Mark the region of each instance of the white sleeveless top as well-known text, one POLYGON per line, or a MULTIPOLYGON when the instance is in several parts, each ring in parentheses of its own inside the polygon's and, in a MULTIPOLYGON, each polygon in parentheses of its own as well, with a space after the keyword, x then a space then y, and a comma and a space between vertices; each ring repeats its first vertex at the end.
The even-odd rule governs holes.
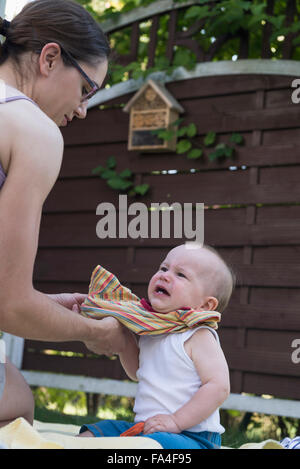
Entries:
MULTIPOLYGON (((219 344, 219 339, 217 333, 211 328, 207 326, 201 326, 183 333, 165 334, 157 336, 140 336, 139 343, 140 350, 139 363, 139 368, 137 372, 137 377, 139 381, 136 395, 134 408, 135 416, 135 422, 143 421, 157 414, 169 414, 175 412, 191 399, 191 398, 201 386, 201 381, 192 360, 188 355, 184 347, 184 343, 198 330, 202 328, 210 329, 219 344)), ((220 423, 219 411, 218 409, 206 419, 193 427, 186 429, 187 431, 196 432, 208 431, 213 432, 222 433, 226 430, 220 423)))

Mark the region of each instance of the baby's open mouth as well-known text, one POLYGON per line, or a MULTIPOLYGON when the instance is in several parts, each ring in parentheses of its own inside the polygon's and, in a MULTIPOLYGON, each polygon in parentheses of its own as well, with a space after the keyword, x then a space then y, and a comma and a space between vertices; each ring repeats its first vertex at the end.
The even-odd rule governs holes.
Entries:
POLYGON ((161 286, 157 286, 155 289, 155 293, 165 295, 170 296, 169 292, 163 287, 161 286))

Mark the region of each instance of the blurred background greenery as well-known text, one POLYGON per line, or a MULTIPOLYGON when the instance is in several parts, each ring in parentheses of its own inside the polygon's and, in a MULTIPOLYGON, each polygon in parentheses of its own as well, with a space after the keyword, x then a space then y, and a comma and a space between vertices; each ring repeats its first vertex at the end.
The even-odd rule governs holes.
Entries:
MULTIPOLYGON (((134 399, 125 397, 103 395, 101 394, 97 395, 76 391, 72 391, 50 388, 39 387, 33 389, 36 404, 35 419, 44 422, 71 424, 80 426, 84 424, 96 422, 100 420, 111 419, 133 421, 134 415, 133 411, 134 399)), ((222 445, 237 448, 245 443, 252 442, 260 442, 270 438, 279 441, 287 436, 292 438, 300 434, 300 422, 298 419, 254 413, 242 412, 234 410, 225 410, 221 409, 220 412, 222 425, 224 426, 226 431, 222 436, 222 445)))

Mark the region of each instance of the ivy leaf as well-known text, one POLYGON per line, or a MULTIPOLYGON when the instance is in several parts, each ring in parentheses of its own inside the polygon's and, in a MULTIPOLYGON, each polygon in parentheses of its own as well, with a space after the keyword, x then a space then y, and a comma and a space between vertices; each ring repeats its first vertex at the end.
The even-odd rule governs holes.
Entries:
POLYGON ((101 175, 105 168, 102 166, 100 165, 98 166, 92 170, 92 174, 101 175))
POLYGON ((214 132, 210 132, 205 136, 204 141, 204 145, 206 146, 210 146, 214 144, 216 139, 216 133, 214 132))
POLYGON ((240 145, 242 145, 244 143, 244 139, 242 135, 238 133, 233 133, 230 138, 230 142, 240 145))
POLYGON ((150 186, 148 185, 150 184, 140 184, 142 185, 135 186, 133 190, 134 190, 134 192, 138 194, 143 195, 148 191, 150 186))
POLYGON ((110 178, 107 182, 109 186, 113 189, 120 190, 126 190, 134 184, 130 181, 125 180, 117 176, 116 177, 110 178))
POLYGON ((177 130, 176 134, 178 137, 182 137, 182 136, 186 135, 188 127, 184 126, 177 130))
POLYGON ((234 150, 235 149, 229 146, 225 146, 227 147, 224 150, 224 155, 229 158, 233 156, 234 150))
POLYGON ((119 172, 119 177, 123 179, 130 178, 132 176, 132 172, 128 169, 123 170, 120 174, 119 172))
POLYGON ((202 156, 203 152, 203 150, 201 149, 197 149, 196 148, 192 149, 187 155, 187 158, 190 159, 196 159, 202 156))
POLYGON ((163 129, 165 130, 160 130, 157 134, 159 138, 161 138, 166 141, 168 141, 172 139, 175 135, 176 133, 174 131, 163 129))
POLYGON ((213 152, 209 154, 209 160, 212 161, 219 158, 224 157, 231 157, 233 154, 234 149, 224 143, 219 143, 215 148, 213 152))
POLYGON ((187 140, 181 140, 177 143, 176 148, 176 152, 177 154, 181 154, 185 153, 190 150, 190 149, 192 146, 191 142, 190 142, 187 140))
POLYGON ((195 124, 193 123, 191 123, 187 128, 187 133, 188 137, 194 137, 197 133, 197 128, 195 124))
POLYGON ((106 168, 102 171, 101 176, 103 179, 107 179, 114 178, 116 176, 116 172, 110 169, 106 168))
POLYGON ((108 168, 112 169, 115 168, 116 164, 116 160, 114 156, 112 156, 108 158, 107 161, 107 168, 108 168))
POLYGON ((177 126, 181 124, 183 122, 184 118, 178 118, 178 119, 171 123, 170 126, 177 126))

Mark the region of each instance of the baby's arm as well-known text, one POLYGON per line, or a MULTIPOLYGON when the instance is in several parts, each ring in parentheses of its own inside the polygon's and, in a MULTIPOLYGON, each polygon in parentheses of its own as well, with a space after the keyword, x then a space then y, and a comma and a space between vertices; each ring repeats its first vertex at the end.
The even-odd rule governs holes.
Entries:
POLYGON ((120 360, 123 367, 130 379, 137 381, 136 373, 138 369, 139 365, 139 349, 136 336, 132 333, 130 333, 130 338, 127 342, 125 350, 121 353, 119 355, 120 360))
MULTIPOLYGON (((198 391, 193 395, 191 399, 173 414, 167 415, 159 414, 150 418, 145 422, 144 433, 152 433, 155 431, 168 431, 174 433, 178 433, 199 423, 207 418, 225 401, 229 394, 230 389, 229 378, 229 370, 222 350, 211 332, 206 329, 199 329, 185 344, 185 349, 192 360, 200 377, 202 384, 198 391)), ((170 393, 172 386, 170 382, 170 393)))

